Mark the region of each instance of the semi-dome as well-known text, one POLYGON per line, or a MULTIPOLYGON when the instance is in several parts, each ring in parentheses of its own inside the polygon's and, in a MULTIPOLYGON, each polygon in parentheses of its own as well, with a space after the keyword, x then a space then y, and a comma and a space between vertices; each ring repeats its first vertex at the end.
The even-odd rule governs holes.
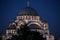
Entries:
POLYGON ((19 12, 18 16, 27 15, 39 16, 38 15, 38 14, 35 9, 34 9, 30 7, 28 7, 24 8, 21 12, 19 12))

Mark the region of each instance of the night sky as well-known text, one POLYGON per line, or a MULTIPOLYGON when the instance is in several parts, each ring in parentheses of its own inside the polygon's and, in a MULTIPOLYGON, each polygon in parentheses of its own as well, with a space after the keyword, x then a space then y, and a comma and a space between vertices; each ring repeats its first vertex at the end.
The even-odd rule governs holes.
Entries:
MULTIPOLYGON (((43 20, 47 20, 49 25, 49 29, 51 33, 52 31, 53 35, 58 36, 60 35, 60 34, 59 30, 60 32, 60 21, 59 23, 60 19, 60 1, 56 0, 30 0, 30 7, 34 8, 36 10, 40 16, 40 20, 42 21, 43 20)), ((16 17, 21 10, 27 6, 27 4, 26 6, 27 0, 0 0, 0 34, 4 34, 8 26, 11 21, 16 19, 16 17)))

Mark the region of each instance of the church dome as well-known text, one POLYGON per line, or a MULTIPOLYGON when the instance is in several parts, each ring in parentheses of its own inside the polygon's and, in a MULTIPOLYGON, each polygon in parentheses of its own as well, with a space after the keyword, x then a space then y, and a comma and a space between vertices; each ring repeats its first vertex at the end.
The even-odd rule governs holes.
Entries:
POLYGON ((39 16, 35 9, 34 9, 30 7, 28 7, 24 8, 21 12, 19 12, 18 16, 27 15, 38 16, 39 16))

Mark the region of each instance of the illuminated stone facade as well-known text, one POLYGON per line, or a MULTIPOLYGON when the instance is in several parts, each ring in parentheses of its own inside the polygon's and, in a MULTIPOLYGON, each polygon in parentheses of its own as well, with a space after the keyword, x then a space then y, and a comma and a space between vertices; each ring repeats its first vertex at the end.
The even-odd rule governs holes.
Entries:
POLYGON ((6 39, 11 38, 13 34, 14 35, 17 35, 17 29, 20 29, 21 25, 27 24, 27 25, 30 29, 32 31, 36 31, 44 35, 42 36, 47 38, 45 39, 48 40, 54 40, 54 36, 50 35, 49 32, 48 24, 45 20, 43 23, 40 19, 40 17, 36 11, 36 10, 30 7, 27 7, 23 9, 18 15, 19 16, 17 16, 15 21, 10 23, 9 26, 9 27, 6 31, 6 39))

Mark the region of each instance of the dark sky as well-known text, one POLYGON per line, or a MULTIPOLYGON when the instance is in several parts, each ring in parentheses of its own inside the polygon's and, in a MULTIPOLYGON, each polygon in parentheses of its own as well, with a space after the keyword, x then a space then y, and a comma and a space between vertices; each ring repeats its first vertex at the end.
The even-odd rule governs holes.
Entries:
MULTIPOLYGON (((59 33, 60 29, 60 21, 59 23, 60 19, 60 1, 56 0, 30 0, 30 7, 35 8, 33 9, 37 9, 36 10, 40 16, 40 20, 44 20, 44 19, 48 21, 49 27, 50 32, 51 32, 56 36, 60 35, 60 31, 59 33)), ((15 19, 19 12, 20 11, 28 5, 26 5, 27 1, 28 0, 0 0, 0 33, 5 33, 6 28, 8 27, 9 23, 10 22, 15 19)))

